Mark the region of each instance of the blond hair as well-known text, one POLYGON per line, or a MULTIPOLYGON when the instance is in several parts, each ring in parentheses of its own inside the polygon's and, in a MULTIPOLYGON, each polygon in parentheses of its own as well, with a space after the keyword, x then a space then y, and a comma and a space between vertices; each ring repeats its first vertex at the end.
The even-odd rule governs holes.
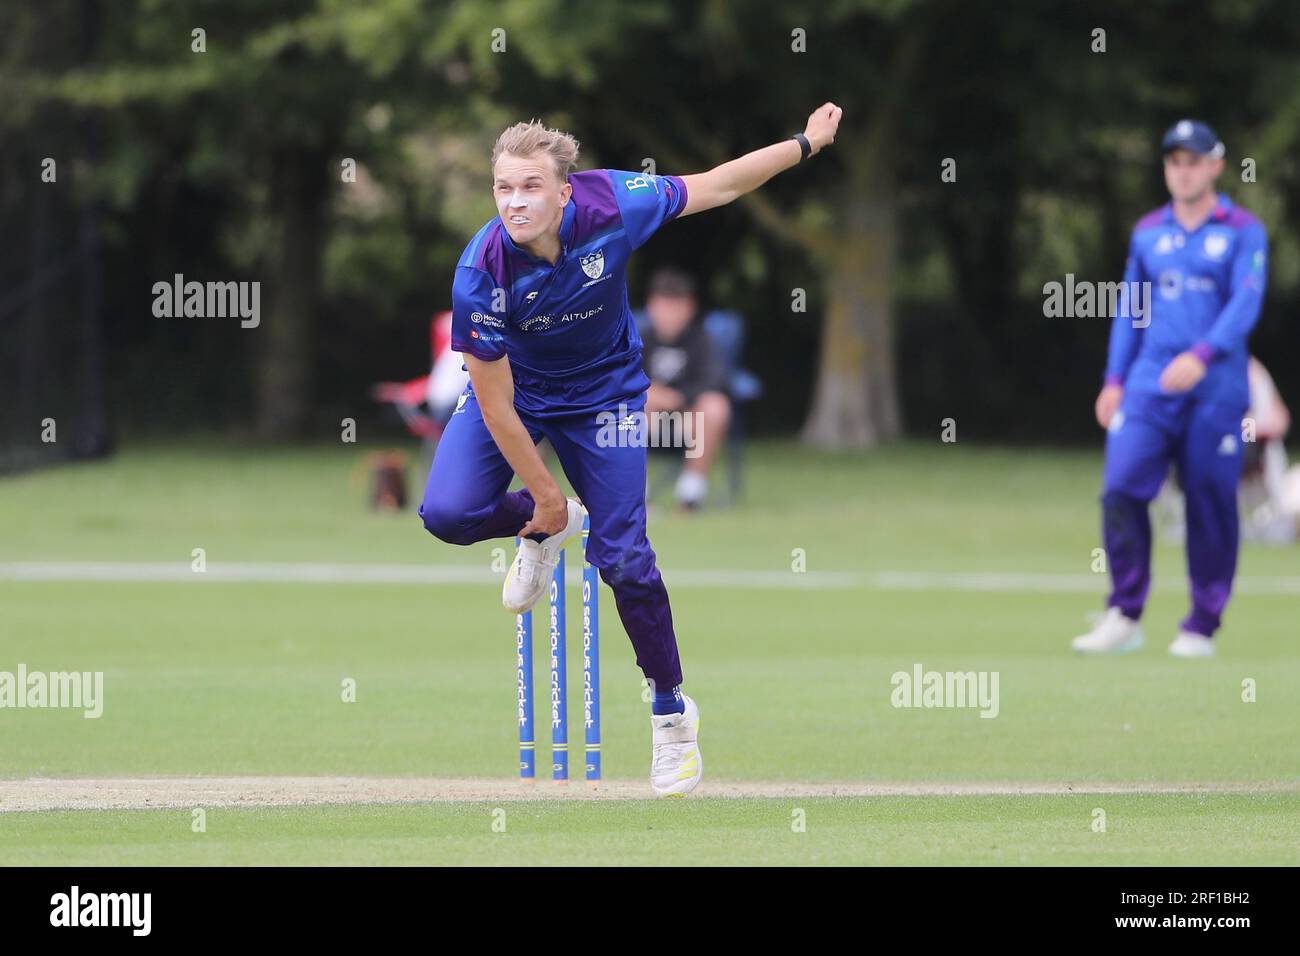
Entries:
POLYGON ((555 129, 548 129, 540 120, 534 119, 527 123, 518 123, 508 128, 499 136, 492 151, 491 166, 494 175, 496 163, 503 153, 527 157, 539 152, 545 152, 551 160, 561 183, 566 182, 569 174, 576 165, 580 145, 572 135, 555 129))

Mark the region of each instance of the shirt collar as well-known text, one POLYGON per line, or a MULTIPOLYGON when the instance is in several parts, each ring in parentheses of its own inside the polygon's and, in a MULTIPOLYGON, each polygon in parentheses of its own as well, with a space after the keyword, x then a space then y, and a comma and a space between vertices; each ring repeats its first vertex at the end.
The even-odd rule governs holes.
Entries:
MULTIPOLYGON (((569 250, 576 220, 576 205, 572 198, 563 208, 559 237, 561 244, 561 260, 569 250)), ((506 247, 514 254, 530 262, 539 263, 550 267, 551 263, 540 257, 535 256, 524 249, 516 245, 505 228, 503 223, 502 235, 506 247)))
MULTIPOLYGON (((1233 207, 1233 202, 1225 195, 1216 193, 1216 201, 1208 217, 1202 225, 1211 222, 1221 222, 1226 219, 1233 207)), ((1173 212, 1172 200, 1163 207, 1162 221, 1167 224, 1176 222, 1173 212)))

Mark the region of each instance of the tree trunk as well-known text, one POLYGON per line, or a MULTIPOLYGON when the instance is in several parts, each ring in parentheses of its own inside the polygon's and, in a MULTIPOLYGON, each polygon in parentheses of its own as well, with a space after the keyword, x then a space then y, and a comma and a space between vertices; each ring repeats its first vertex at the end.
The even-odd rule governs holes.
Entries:
MULTIPOLYGON (((74 446, 75 455, 81 458, 99 458, 113 453, 113 443, 109 421, 106 344, 104 327, 105 313, 103 252, 100 238, 98 197, 90 194, 82 204, 78 234, 81 296, 80 320, 81 358, 79 365, 79 411, 74 446)), ((100 31, 100 3, 96 0, 86 0, 83 4, 82 46, 84 62, 89 62, 97 48, 100 31)), ((99 169, 101 162, 99 118, 89 111, 80 122, 85 161, 88 169, 99 169)))
MULTIPOLYGON (((97 458, 109 455, 114 451, 109 422, 104 324, 103 266, 96 199, 90 198, 83 203, 79 231, 80 284, 81 288, 79 390, 77 425, 74 442, 74 454, 79 458, 97 458)), ((87 156, 97 159, 95 121, 89 118, 83 127, 89 146, 87 156)))
MULTIPOLYGON (((50 191, 46 189, 31 190, 30 263, 28 276, 22 346, 18 356, 17 391, 14 401, 5 403, 13 415, 10 433, 14 446, 14 463, 19 462, 19 456, 36 458, 33 446, 39 448, 40 422, 46 415, 56 413, 56 406, 47 404, 44 392, 50 388, 50 383, 42 380, 42 370, 47 369, 43 331, 49 312, 42 284, 47 272, 52 270, 50 251, 50 191)), ((0 313, 0 322, 7 321, 8 316, 0 313)), ((57 378, 60 384, 64 381, 63 376, 50 376, 57 378)), ((42 451, 59 451, 58 447, 42 451)))
POLYGON ((894 363, 893 304, 896 210, 887 158, 877 162, 868 154, 856 157, 834 249, 820 263, 827 277, 828 298, 813 405, 801 435, 805 442, 822 448, 841 449, 866 448, 901 434, 901 416, 894 363))
POLYGON ((256 433, 263 439, 282 439, 300 435, 306 426, 311 397, 311 370, 323 235, 324 206, 327 199, 327 154, 314 147, 287 146, 274 152, 271 210, 276 227, 277 245, 268 273, 262 276, 262 303, 264 310, 259 327, 248 330, 259 338, 260 348, 257 372, 256 433))

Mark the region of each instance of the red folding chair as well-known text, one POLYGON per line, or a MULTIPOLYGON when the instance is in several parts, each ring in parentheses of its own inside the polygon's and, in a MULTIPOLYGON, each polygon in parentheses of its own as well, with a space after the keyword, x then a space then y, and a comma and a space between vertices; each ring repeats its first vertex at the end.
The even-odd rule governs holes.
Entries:
MULTIPOLYGON (((431 375, 427 374, 420 377, 401 382, 380 382, 371 387, 371 397, 378 402, 391 405, 395 408, 410 433, 430 445, 435 444, 443 430, 446 422, 436 417, 428 402, 428 392, 431 375)), ((449 310, 434 314, 430 325, 431 347, 431 369, 450 349, 452 314, 449 310)))

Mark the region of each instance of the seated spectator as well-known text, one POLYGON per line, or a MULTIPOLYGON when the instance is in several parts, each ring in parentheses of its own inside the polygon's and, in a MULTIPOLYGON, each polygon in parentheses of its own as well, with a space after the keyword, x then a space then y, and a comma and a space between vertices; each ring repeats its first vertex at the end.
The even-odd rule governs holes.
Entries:
POLYGON ((1287 505, 1286 486, 1288 465, 1284 442, 1290 427, 1290 412, 1283 401, 1269 372, 1257 358, 1250 356, 1248 368, 1250 405, 1245 422, 1253 426, 1254 440, 1243 444, 1243 473, 1239 489, 1239 495, 1246 518, 1242 531, 1244 538, 1272 543, 1290 543, 1295 539, 1296 522, 1287 505))
MULTIPOLYGON (((1291 424, 1290 412, 1282 399, 1270 374, 1262 363, 1253 356, 1249 358, 1248 375, 1250 406, 1243 420, 1243 469, 1238 491, 1239 509, 1242 515, 1240 529, 1243 539, 1273 544, 1291 544, 1300 536, 1300 465, 1289 469, 1284 441, 1291 424)), ((1185 538, 1185 506, 1176 469, 1168 475, 1152 507, 1156 524, 1165 540, 1180 544, 1185 538)))
POLYGON ((646 304, 648 327, 644 336, 643 366, 652 383, 648 393, 646 409, 651 435, 655 435, 656 416, 662 420, 665 413, 681 413, 691 419, 684 424, 680 440, 686 447, 685 463, 674 492, 680 507, 690 510, 700 507, 708 493, 708 472, 719 450, 723 447, 731 416, 731 403, 726 391, 726 372, 708 333, 697 319, 698 304, 692 279, 680 270, 667 268, 657 271, 650 280, 646 304))

